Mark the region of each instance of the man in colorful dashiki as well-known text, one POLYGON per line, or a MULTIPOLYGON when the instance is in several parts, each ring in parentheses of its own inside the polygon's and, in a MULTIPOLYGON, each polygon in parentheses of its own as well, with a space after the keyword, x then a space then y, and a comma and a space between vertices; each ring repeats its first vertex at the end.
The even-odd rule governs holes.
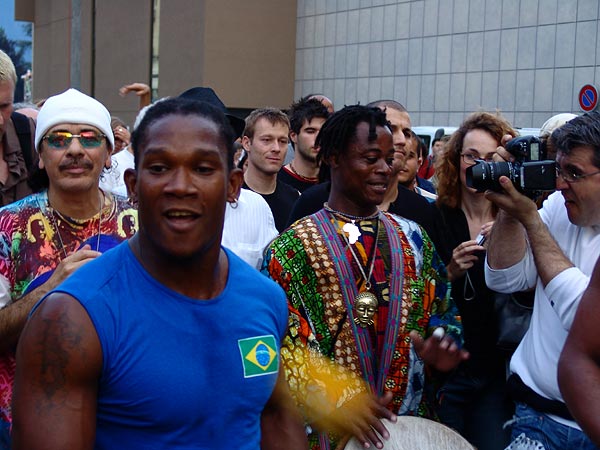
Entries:
POLYGON ((273 242, 267 251, 263 271, 282 286, 287 294, 290 313, 289 332, 282 349, 282 357, 292 392, 311 430, 309 438, 312 449, 328 449, 353 435, 366 446, 373 445, 380 448, 389 435, 380 418, 394 420, 397 415, 428 415, 425 373, 426 366, 435 371, 449 371, 469 356, 461 348, 462 330, 456 307, 450 299, 446 271, 431 241, 416 223, 378 210, 388 186, 394 152, 392 133, 383 110, 358 105, 347 107, 333 114, 321 128, 316 145, 321 148, 318 158, 331 169, 331 189, 328 201, 321 210, 300 220, 273 242))
POLYGON ((109 111, 98 101, 74 89, 69 90, 48 99, 39 113, 35 138, 35 147, 39 155, 39 171, 33 174, 35 185, 39 187, 38 192, 0 209, 0 300, 5 306, 0 311, 0 423, 2 430, 0 437, 0 448, 9 448, 8 435, 11 419, 11 403, 15 364, 14 351, 30 310, 44 295, 54 288, 78 268, 100 255, 102 251, 131 236, 135 233, 136 212, 124 199, 99 190, 99 179, 103 169, 110 166, 110 156, 114 143, 109 111))

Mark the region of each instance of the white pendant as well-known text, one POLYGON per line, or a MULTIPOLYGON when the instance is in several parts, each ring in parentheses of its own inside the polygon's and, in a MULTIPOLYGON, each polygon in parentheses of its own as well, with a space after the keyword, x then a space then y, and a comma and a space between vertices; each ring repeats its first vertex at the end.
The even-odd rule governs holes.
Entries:
POLYGON ((351 245, 357 242, 358 238, 361 234, 360 230, 355 224, 354 220, 353 219, 351 223, 347 223, 343 226, 342 230, 348 234, 348 241, 351 245))

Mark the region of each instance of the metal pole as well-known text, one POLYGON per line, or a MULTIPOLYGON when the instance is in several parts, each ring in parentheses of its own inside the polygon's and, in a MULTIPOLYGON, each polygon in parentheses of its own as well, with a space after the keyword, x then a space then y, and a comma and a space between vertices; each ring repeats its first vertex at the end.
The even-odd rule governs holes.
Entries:
POLYGON ((70 43, 71 55, 70 73, 71 87, 81 90, 81 0, 71 0, 71 7, 72 12, 71 23, 71 39, 70 43))

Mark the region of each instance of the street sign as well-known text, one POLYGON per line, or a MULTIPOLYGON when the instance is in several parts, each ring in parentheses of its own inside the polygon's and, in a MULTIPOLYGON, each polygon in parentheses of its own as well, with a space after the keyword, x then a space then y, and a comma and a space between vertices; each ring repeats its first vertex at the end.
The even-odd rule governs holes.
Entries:
POLYGON ((579 105, 582 110, 586 112, 591 111, 595 109, 598 103, 598 92, 595 86, 589 84, 585 84, 579 92, 579 105))

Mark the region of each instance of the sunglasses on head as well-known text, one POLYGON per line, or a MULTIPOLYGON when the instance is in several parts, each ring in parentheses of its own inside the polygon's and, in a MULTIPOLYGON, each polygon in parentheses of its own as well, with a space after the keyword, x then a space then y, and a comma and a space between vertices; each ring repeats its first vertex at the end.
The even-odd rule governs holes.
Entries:
POLYGON ((78 138, 80 145, 84 148, 95 148, 100 146, 106 137, 104 134, 91 130, 87 131, 81 131, 80 134, 76 134, 66 131, 55 131, 46 135, 43 139, 47 141, 49 147, 56 149, 64 149, 69 147, 73 139, 74 138, 78 138))

